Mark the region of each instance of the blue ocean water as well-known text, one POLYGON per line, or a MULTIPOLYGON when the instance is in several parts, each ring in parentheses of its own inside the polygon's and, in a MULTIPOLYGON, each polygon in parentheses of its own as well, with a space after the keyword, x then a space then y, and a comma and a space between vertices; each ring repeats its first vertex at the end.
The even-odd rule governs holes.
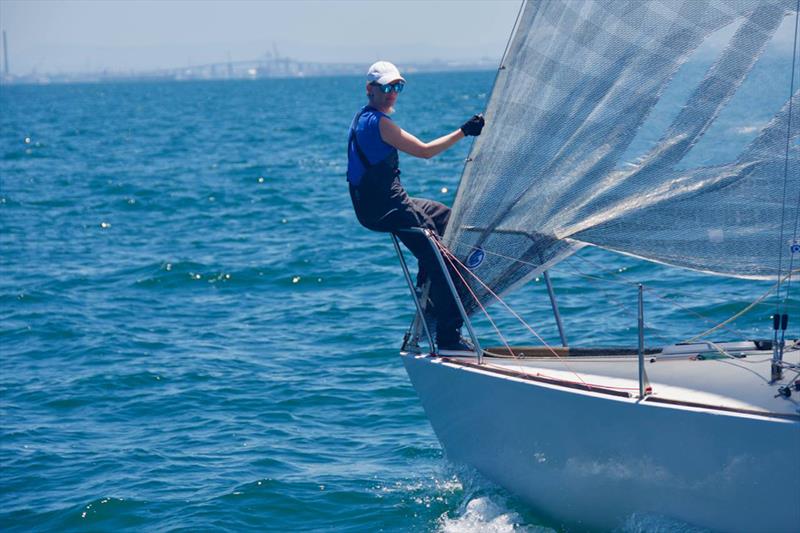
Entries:
MULTIPOLYGON (((444 456, 396 354, 413 309, 388 237, 361 229, 352 214, 344 176, 346 131, 353 114, 364 102, 364 82, 358 77, 315 79, 1 87, 0 92, 0 424, 0 526, 4 530, 282 530, 393 531, 558 530, 518 500, 465 466, 450 464, 444 456)), ((648 345, 678 342, 734 314, 770 288, 770 284, 727 279, 674 270, 587 248, 551 272, 572 344, 636 344, 636 292, 628 282, 644 282, 650 290, 647 302, 648 345)), ((423 140, 447 133, 484 108, 494 72, 411 75, 394 119, 423 140)), ((465 141, 431 161, 402 158, 403 179, 412 194, 452 203, 469 142, 465 141)), ((542 282, 538 280, 507 299, 549 342, 559 339, 542 282)), ((773 302, 767 301, 714 338, 769 338, 773 302)), ((512 341, 532 342, 525 330, 498 310, 498 323, 512 341)), ((653 523, 633 517, 628 530, 653 530, 653 523)), ((492 327, 478 318, 478 330, 492 343, 492 327)))

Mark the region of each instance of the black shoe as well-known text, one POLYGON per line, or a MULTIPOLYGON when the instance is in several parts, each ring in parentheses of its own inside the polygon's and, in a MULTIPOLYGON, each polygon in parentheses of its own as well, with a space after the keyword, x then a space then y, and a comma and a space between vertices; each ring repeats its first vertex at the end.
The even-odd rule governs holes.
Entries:
POLYGON ((476 356, 477 353, 472 343, 462 337, 463 338, 458 338, 452 341, 438 342, 438 354, 442 356, 476 356))

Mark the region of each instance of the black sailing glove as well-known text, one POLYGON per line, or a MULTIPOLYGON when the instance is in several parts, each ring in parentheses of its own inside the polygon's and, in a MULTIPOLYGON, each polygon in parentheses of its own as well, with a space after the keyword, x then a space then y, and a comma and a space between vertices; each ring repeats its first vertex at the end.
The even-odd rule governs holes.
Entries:
POLYGON ((478 136, 480 135, 485 123, 483 116, 480 114, 476 114, 466 122, 460 127, 465 136, 478 136))

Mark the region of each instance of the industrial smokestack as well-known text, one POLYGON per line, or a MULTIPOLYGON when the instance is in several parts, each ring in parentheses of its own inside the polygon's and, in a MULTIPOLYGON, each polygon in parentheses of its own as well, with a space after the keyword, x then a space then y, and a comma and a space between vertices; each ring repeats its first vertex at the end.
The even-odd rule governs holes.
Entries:
POLYGON ((7 31, 3 30, 3 40, 4 62, 4 74, 6 77, 9 75, 8 52, 7 41, 6 36, 6 32, 7 31))

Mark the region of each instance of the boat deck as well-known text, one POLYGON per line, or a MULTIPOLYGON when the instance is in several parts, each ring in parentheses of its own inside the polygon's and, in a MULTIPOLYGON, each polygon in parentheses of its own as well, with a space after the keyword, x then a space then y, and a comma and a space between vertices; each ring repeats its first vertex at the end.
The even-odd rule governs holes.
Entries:
MULTIPOLYGON (((757 342, 718 343, 728 356, 707 344, 677 345, 658 350, 647 350, 645 357, 645 370, 651 392, 644 401, 703 409, 707 409, 800 420, 800 392, 795 385, 800 373, 793 369, 784 369, 782 381, 770 383, 772 349, 758 349, 757 342), (791 394, 788 398, 777 394, 780 386, 790 386, 791 394)), ((638 400, 639 391, 638 358, 633 349, 575 349, 535 347, 512 347, 513 357, 507 348, 486 348, 483 365, 478 365, 474 358, 442 358, 443 361, 525 380, 638 400)), ((793 343, 784 352, 783 361, 800 365, 800 345, 793 343)))

